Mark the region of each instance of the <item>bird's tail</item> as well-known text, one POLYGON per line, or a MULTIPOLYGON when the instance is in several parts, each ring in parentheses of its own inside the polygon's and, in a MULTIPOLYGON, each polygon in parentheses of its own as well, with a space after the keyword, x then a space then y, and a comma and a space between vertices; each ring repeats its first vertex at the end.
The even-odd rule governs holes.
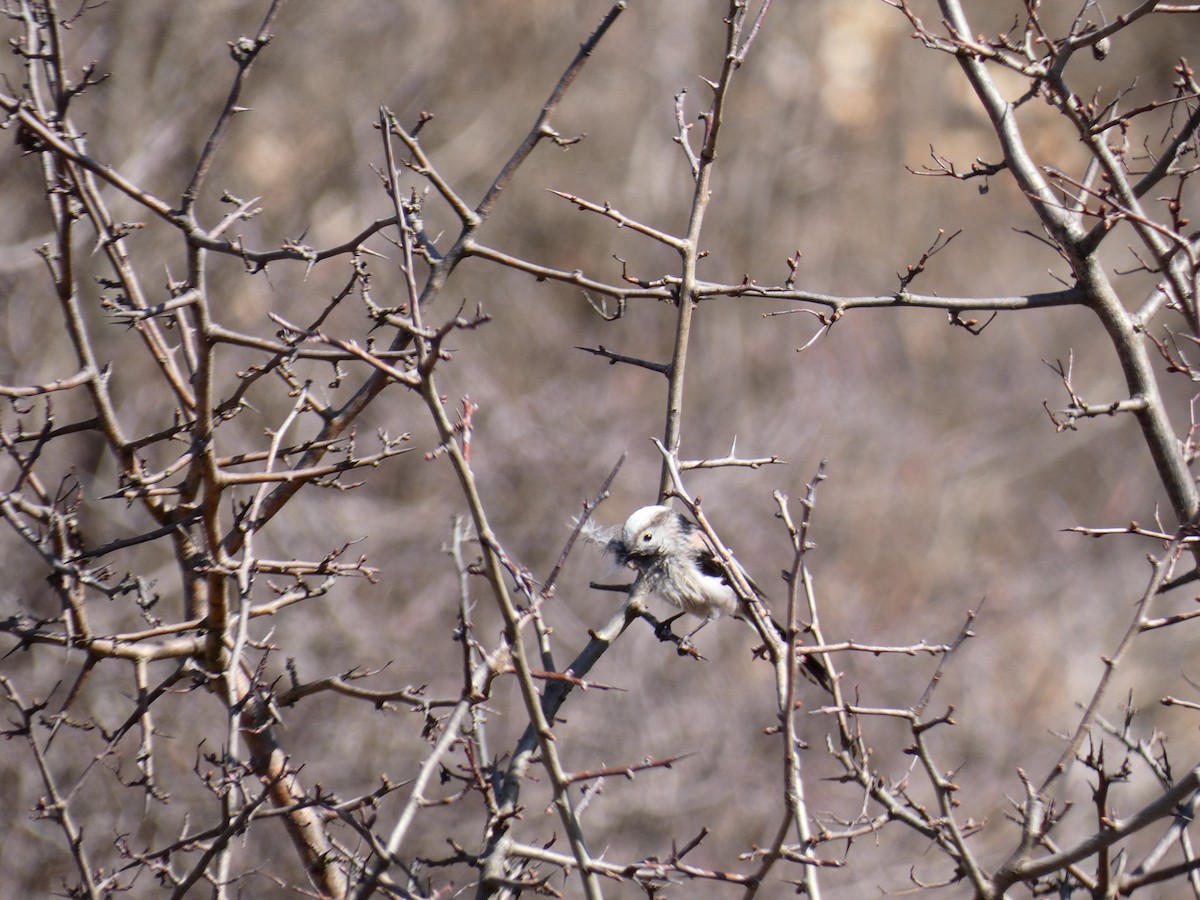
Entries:
POLYGON ((833 695, 834 676, 822 658, 803 652, 803 647, 788 630, 768 611, 766 614, 768 622, 785 644, 792 646, 801 657, 801 673, 812 683, 833 695))

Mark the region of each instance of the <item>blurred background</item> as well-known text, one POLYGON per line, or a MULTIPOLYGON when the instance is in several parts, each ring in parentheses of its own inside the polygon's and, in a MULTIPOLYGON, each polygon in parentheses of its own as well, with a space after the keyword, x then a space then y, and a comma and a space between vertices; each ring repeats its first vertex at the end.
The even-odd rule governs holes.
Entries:
MULTIPOLYGON (((829 471, 817 494, 811 564, 827 639, 887 644, 950 640, 982 602, 973 640, 953 659, 930 711, 954 705, 954 722, 933 743, 961 787, 962 816, 986 822, 979 853, 992 866, 1008 855, 1017 832, 1005 819, 1018 765, 1039 781, 1057 757, 1150 575, 1144 556, 1158 547, 1129 538, 1087 539, 1064 528, 1154 522, 1164 496, 1132 418, 1093 420, 1060 435, 1044 412, 1068 401, 1049 363, 1073 356, 1075 389, 1096 404, 1125 398, 1123 379, 1099 322, 1082 309, 1000 314, 976 337, 929 310, 853 311, 805 352, 817 320, 757 298, 706 302, 697 313, 686 387, 683 456, 778 455, 787 465, 693 473, 687 480, 718 532, 779 605, 790 554, 771 491, 799 498, 823 458, 829 471)), ((889 293, 940 232, 962 232, 912 285, 913 292, 982 297, 1057 289, 1070 272, 1053 251, 1021 231, 1040 229, 1018 190, 1002 175, 965 182, 915 175, 936 153, 960 167, 1000 158, 990 129, 952 57, 922 48, 905 17, 878 0, 776 2, 733 90, 704 238, 703 279, 780 285, 799 250, 798 288, 850 296, 889 293)), ((318 249, 340 243, 391 210, 380 183, 379 105, 410 125, 429 112, 421 143, 449 184, 475 204, 530 127, 562 70, 609 6, 606 2, 352 2, 286 5, 256 66, 200 207, 207 223, 224 213, 220 192, 258 201, 263 213, 234 230, 262 250, 296 238, 318 249)), ((630 455, 597 519, 610 526, 657 498, 666 380, 647 370, 608 365, 579 346, 668 361, 676 314, 670 305, 636 301, 618 322, 602 321, 579 291, 472 260, 458 269, 432 317, 481 306, 493 321, 456 337, 440 388, 477 404, 472 458, 492 523, 509 554, 542 578, 551 570, 584 499, 593 495, 622 452, 630 455)), ((595 854, 619 862, 660 855, 711 828, 689 862, 720 869, 771 838, 783 807, 770 666, 751 659, 752 630, 726 621, 697 638, 705 662, 679 657, 643 626, 627 632, 591 675, 624 690, 573 695, 557 735, 566 766, 581 770, 691 753, 673 768, 606 783, 585 814, 595 854)), ((690 121, 706 107, 722 54, 724 2, 632 2, 567 95, 554 126, 581 141, 566 150, 542 145, 505 194, 479 241, 514 256, 617 283, 623 267, 647 280, 678 271, 671 252, 547 192, 568 191, 675 234, 685 228, 692 184, 675 136, 673 96, 685 88, 690 121)), ((390 387, 358 426, 364 444, 375 429, 411 433, 414 452, 361 475, 362 490, 303 493, 260 539, 263 556, 315 559, 348 540, 380 570, 378 584, 344 580, 332 594, 265 621, 259 631, 308 678, 386 665, 375 686, 427 685, 430 696, 458 695, 457 577, 445 548, 464 502, 446 462, 422 458, 437 442, 419 399, 390 387)), ((71 108, 92 155, 168 202, 177 202, 234 77, 227 42, 256 31, 267 4, 226 0, 186 5, 127 0, 86 9, 67 32, 70 60, 112 74, 71 108)), ((37 160, 8 140, 0 151, 0 384, 33 384, 77 371, 49 280, 33 249, 51 238, 37 160)), ((113 779, 93 776, 77 799, 96 857, 116 865, 113 837, 155 847, 215 811, 193 772, 201 739, 220 744, 224 718, 217 699, 185 695, 161 700, 158 768, 173 802, 147 806, 113 779)), ((309 783, 348 796, 412 777, 423 754, 422 717, 323 696, 284 712, 283 740, 309 783)), ((237 259, 211 259, 213 312, 231 329, 272 336, 269 311, 305 323, 348 281, 348 261, 281 265, 249 278, 237 259)), ((16 744, 0 762, 0 895, 53 891, 75 879, 54 827, 28 814, 44 789, 16 744)), ((1166 693, 1196 699, 1189 633, 1146 635, 1109 696, 1139 709, 1138 733, 1166 730, 1177 766, 1196 762, 1195 715, 1156 706, 1166 693)), ((1171 68, 1200 35, 1193 16, 1140 21, 1102 61, 1077 59, 1077 93, 1107 97, 1134 84, 1125 106, 1170 95, 1171 68)), ((855 897, 954 874, 918 837, 895 826, 848 849, 846 867, 821 875, 829 897, 855 897)), ((131 434, 167 426, 172 418, 137 334, 102 317, 96 285, 88 307, 131 434)), ((620 596, 587 589, 615 574, 601 554, 576 550, 547 609, 562 667, 618 607, 620 596)), ((112 499, 116 474, 98 439, 82 435, 55 449, 63 476, 80 482, 90 544, 148 529, 146 517, 112 499)), ((912 705, 934 671, 932 658, 838 656, 865 706, 912 705)), ((185 271, 180 240, 112 191, 115 217, 147 223, 129 242, 152 303, 185 271)), ((39 559, 11 532, 0 537, 1 615, 56 613, 39 559)), ((806 716, 809 809, 832 828, 858 814, 859 794, 837 783, 823 744, 829 722, 806 716)), ((1038 99, 1022 107, 1025 134, 1038 161, 1078 175, 1086 158, 1076 138, 1038 99)), ((483 817, 476 799, 428 811, 407 856, 448 854, 447 835, 476 851, 483 817)), ((83 659, 40 647, 0 661, 30 699, 72 682, 83 659)), ((262 385, 223 451, 261 446, 292 404, 278 384, 262 385)), ((123 668, 100 666, 78 712, 110 727, 124 720, 134 688, 123 668)), ((179 615, 178 583, 168 555, 146 547, 113 563, 155 579, 164 615, 179 615)), ((510 682, 487 705, 491 753, 501 757, 524 728, 524 713, 510 682)), ((265 826, 245 850, 276 877, 304 884, 281 829, 265 826)), ((881 769, 900 780, 912 764, 900 726, 868 720, 881 769)), ((543 784, 530 783, 518 839, 540 844, 556 831, 543 784)), ((977 33, 1009 28, 1022 4, 968 3, 977 33)), ((68 731, 56 751, 75 775, 95 751, 96 736, 68 731)), ((372 260, 377 303, 402 302, 394 264, 372 260)), ((1178 434, 1188 431, 1191 384, 1164 382, 1178 434)), ((330 400, 345 399, 358 379, 308 366, 330 400)), ((478 639, 492 646, 501 626, 479 584, 478 639)), ((348 300, 329 330, 356 337, 365 316, 348 300)), ((1154 791, 1142 773, 1116 801, 1128 813, 1154 791)), ((452 237, 455 221, 430 195, 427 230, 452 237)), ((55 397, 57 423, 87 414, 80 397, 55 397)), ((1110 270, 1136 266, 1120 234, 1111 236, 1110 270)), ((1139 303, 1150 283, 1135 274, 1120 281, 1126 304, 1139 303)), ((254 355, 222 351, 230 385, 254 355)), ((678 889, 689 897, 727 896, 727 888, 701 883, 678 889)), ((437 884, 469 884, 470 869, 434 871, 437 884)), ((136 621, 116 607, 95 613, 122 629, 136 621)), ((1047 10, 1048 23, 1065 29, 1076 8, 1047 10)), ((1093 825, 1082 809, 1064 823, 1064 834, 1093 825)), ((15 86, 24 76, 11 55, 0 73, 15 86)), ((1136 136, 1158 140, 1168 121, 1160 117, 1136 136)), ((264 876, 257 896, 291 895, 264 876)), ((102 763, 128 775, 131 759, 102 763)))

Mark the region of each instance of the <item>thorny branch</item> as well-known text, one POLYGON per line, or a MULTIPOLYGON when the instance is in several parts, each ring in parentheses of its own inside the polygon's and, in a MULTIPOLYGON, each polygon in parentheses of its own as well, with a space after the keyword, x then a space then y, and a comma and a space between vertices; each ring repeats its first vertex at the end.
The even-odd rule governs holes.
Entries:
POLYGON ((24 373, 0 388, 8 403, 0 435, 6 470, 0 517, 43 567, 56 614, 7 616, 0 628, 26 656, 54 650, 73 672, 60 710, 0 675, 13 718, 6 736, 23 744, 44 792, 33 814, 54 824, 79 881, 65 890, 93 898, 129 890, 143 872, 182 897, 198 885, 226 898, 255 873, 238 842, 268 821, 281 821, 313 890, 323 897, 443 896, 427 872, 441 865, 469 867, 480 898, 555 893, 569 880, 591 899, 610 881, 628 881, 653 896, 679 881, 731 884, 752 898, 793 871, 804 893, 821 896, 821 873, 853 862, 817 853, 898 824, 922 836, 979 898, 1000 898, 1017 883, 1110 895, 1176 879, 1200 880, 1186 828, 1200 796, 1197 768, 1173 773, 1162 742, 1139 743, 1103 718, 1117 673, 1148 633, 1192 621, 1195 610, 1157 612, 1182 555, 1199 559, 1193 432, 1179 440, 1153 363, 1197 380, 1184 349, 1200 341, 1200 244, 1186 212, 1200 126, 1200 90, 1186 59, 1177 61, 1170 95, 1127 104, 1126 92, 1088 98, 1074 87, 1079 50, 1102 62, 1134 22, 1156 14, 1200 14, 1195 5, 1138 2, 1109 20, 1088 0, 1065 32, 1053 33, 1037 0, 1030 0, 1008 33, 979 35, 958 0, 939 0, 940 25, 929 28, 906 0, 891 0, 924 45, 953 57, 999 140, 999 161, 958 163, 933 148, 921 174, 983 184, 1012 179, 1071 275, 1060 290, 961 297, 910 289, 956 252, 945 229, 881 294, 844 297, 802 285, 798 251, 777 283, 706 281, 700 271, 723 138, 752 46, 768 38, 769 0, 728 2, 720 64, 697 107, 686 89, 675 95, 672 130, 688 185, 687 224, 675 234, 622 201, 549 191, 676 258, 667 271, 642 277, 624 262, 612 278, 525 258, 486 244, 480 234, 538 145, 574 146, 554 125, 562 100, 628 5, 617 1, 573 56, 513 153, 488 176, 477 204, 419 140, 429 115, 410 128, 381 108, 382 186, 391 210, 321 250, 296 238, 258 249, 234 230, 260 216, 259 203, 209 189, 241 114, 251 74, 286 18, 282 1, 272 0, 254 34, 228 44, 234 68, 224 100, 173 201, 93 152, 73 116, 81 95, 105 80, 91 64, 73 81, 66 50, 76 22, 50 1, 10 0, 1 11, 20 34, 9 42, 24 71, 0 90, 2 125, 39 167, 53 236, 40 255, 71 355, 57 374, 24 373), (961 809, 966 786, 941 762, 956 710, 930 707, 976 625, 977 606, 951 642, 825 638, 812 535, 823 462, 806 488, 797 522, 785 494, 774 495, 791 548, 782 625, 683 480, 713 469, 755 470, 784 462, 775 453, 684 459, 685 383, 697 317, 713 301, 781 305, 819 317, 821 337, 852 310, 938 309, 976 337, 987 327, 970 315, 1087 308, 1101 324, 1127 383, 1117 400, 1090 404, 1076 385, 1073 355, 1051 366, 1069 398, 1065 409, 1045 408, 1056 430, 1077 430, 1083 420, 1129 412, 1137 419, 1175 523, 1071 530, 1095 537, 1116 534, 1161 542, 1147 586, 1055 764, 1039 784, 1020 772, 1019 837, 1001 865, 990 867, 968 839, 984 825, 961 809), (767 846, 747 849, 753 872, 691 862, 707 832, 666 855, 612 863, 584 823, 589 804, 616 778, 672 778, 691 764, 690 753, 575 764, 562 711, 569 698, 617 686, 588 674, 646 610, 636 596, 586 639, 565 668, 553 663, 565 640, 546 616, 580 528, 613 486, 616 468, 589 504, 549 575, 539 584, 502 539, 471 451, 479 407, 464 397, 460 416, 441 387, 457 348, 491 320, 488 314, 437 316, 436 301, 465 261, 574 287, 613 324, 637 301, 671 304, 671 346, 659 362, 599 345, 584 352, 665 377, 659 500, 679 501, 710 541, 772 668, 780 807, 767 846), (381 570, 339 536, 318 551, 281 548, 277 525, 322 487, 331 507, 375 468, 398 466, 414 436, 377 431, 377 444, 363 449, 356 429, 389 388, 418 400, 437 434, 423 459, 451 468, 469 514, 455 522, 450 553, 458 579, 456 688, 380 685, 388 666, 353 666, 329 675, 278 654, 283 621, 322 598, 344 603, 350 576, 375 581, 381 570), (75 806, 105 771, 152 803, 164 803, 159 712, 190 691, 220 699, 219 746, 198 745, 193 775, 205 796, 204 820, 148 847, 118 836, 119 866, 100 864, 96 839, 75 806), (283 743, 284 712, 317 696, 417 714, 423 745, 404 778, 342 800, 327 791, 283 743), (212 288, 215 260, 228 257, 253 275, 273 264, 347 262, 351 272, 315 312, 266 312, 259 335, 212 288), (845 668, 882 657, 937 657, 933 676, 907 707, 872 701, 870 678, 852 688, 845 668), (426 810, 473 802, 483 824, 475 853, 455 844, 444 861, 413 848, 426 810), (1088 160, 1077 171, 1037 157, 1021 117, 1039 99, 1073 131, 1088 160), (852 812, 814 810, 803 721, 830 722, 825 748, 852 812), (1122 817, 1110 798, 1129 770, 1110 767, 1095 746, 1103 731, 1151 770, 1159 794, 1122 817), (114 322, 140 341, 165 422, 139 415, 125 354, 101 352, 114 322), (1066 772, 1080 762, 1097 777, 1095 828, 1079 837, 1054 833, 1067 808, 1066 772), (76 717, 92 681, 118 668, 130 675, 116 727, 76 717), (162 226, 173 236, 185 271, 151 290, 138 233, 162 226), (543 786, 570 852, 523 840, 531 787, 543 786), (1117 231, 1132 236, 1136 271, 1155 281, 1138 299, 1100 259, 1100 248, 1117 231), (510 679, 527 725, 510 747, 490 748, 488 719, 510 679), (908 770, 891 771, 869 734, 881 721, 901 726, 908 770), (97 733, 101 752, 70 778, 55 753, 73 737, 97 733), (1128 837, 1161 825, 1161 837, 1133 868, 1116 869, 1112 855, 1128 837), (375 282, 373 241, 387 241, 400 297, 390 306, 375 282), (75 439, 104 454, 104 469, 62 468, 75 439), (452 234, 426 231, 427 202, 450 211, 452 234), (481 581, 499 630, 489 636, 473 585, 481 581), (801 677, 816 672, 831 698, 818 709, 801 677), (127 518, 97 516, 96 503, 125 502, 127 518), (1010 98, 995 71, 1024 83, 1010 98), (1167 123, 1155 145, 1148 123, 1167 123))

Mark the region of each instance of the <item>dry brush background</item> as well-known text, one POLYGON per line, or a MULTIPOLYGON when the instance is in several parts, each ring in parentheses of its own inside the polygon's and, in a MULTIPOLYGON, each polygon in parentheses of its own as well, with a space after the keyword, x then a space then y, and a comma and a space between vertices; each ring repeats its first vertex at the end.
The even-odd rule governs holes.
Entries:
MULTIPOLYGON (((1125 397, 1122 373, 1097 318, 1078 306, 1000 313, 975 335, 933 309, 853 309, 801 353, 821 324, 791 302, 742 295, 704 300, 696 309, 688 361, 681 457, 778 456, 787 464, 690 472, 686 481, 715 529, 779 605, 793 553, 771 492, 802 498, 823 459, 808 552, 826 640, 895 645, 950 642, 980 603, 973 637, 950 657, 929 713, 955 712, 930 740, 956 784, 961 822, 987 823, 971 845, 994 868, 1018 837, 1010 798, 1024 798, 1017 767, 1039 780, 1059 756, 1146 586, 1160 542, 1065 533, 1070 526, 1177 525, 1132 416, 1093 417, 1060 434, 1047 414, 1069 401, 1049 363, 1073 357, 1073 386, 1096 404, 1125 397)), ((941 233, 958 234, 911 284, 921 294, 986 297, 1058 290, 1071 270, 1045 242, 1027 199, 1005 174, 965 181, 913 174, 940 158, 998 162, 996 137, 952 56, 921 47, 903 13, 881 1, 774 2, 730 90, 702 242, 701 278, 717 284, 783 284, 798 250, 797 287, 840 296, 887 295, 941 233)), ((606 1, 284 4, 256 58, 195 210, 210 226, 229 211, 224 191, 262 210, 227 233, 256 248, 337 246, 395 211, 382 183, 381 103, 408 129, 428 111, 420 145, 455 192, 475 205, 527 132, 560 73, 612 4, 606 1)), ((470 461, 490 523, 508 556, 539 579, 555 566, 575 518, 624 452, 629 456, 595 517, 608 526, 658 498, 666 380, 652 370, 609 363, 581 346, 667 362, 678 322, 674 303, 632 298, 622 318, 605 322, 577 287, 467 258, 426 314, 437 322, 481 308, 490 321, 449 335, 437 385, 452 412, 472 403, 470 461)), ((710 830, 685 860, 701 869, 753 871, 738 855, 772 843, 783 791, 773 668, 750 652, 761 642, 747 625, 724 621, 696 638, 703 660, 688 659, 636 621, 588 676, 617 690, 574 691, 553 731, 567 771, 686 756, 671 767, 605 780, 582 814, 593 856, 623 863, 660 857, 710 830)), ((305 487, 255 540, 262 559, 319 560, 340 545, 375 571, 250 625, 263 685, 284 686, 289 658, 302 679, 378 669, 365 688, 422 687, 427 697, 458 697, 463 679, 458 627, 460 576, 447 549, 466 503, 421 398, 393 385, 355 423, 360 454, 377 451, 376 431, 409 435, 408 452, 343 476, 356 490, 305 487)), ((633 0, 598 45, 552 119, 570 147, 542 143, 506 189, 478 240, 515 257, 619 285, 622 271, 649 280, 678 270, 671 250, 548 192, 570 193, 676 235, 684 233, 693 191, 672 100, 685 87, 690 122, 708 104, 724 51, 726 2, 633 0)), ((115 839, 144 851, 210 823, 219 805, 203 777, 230 733, 223 698, 184 680, 154 704, 156 798, 137 788, 136 736, 96 759, 110 732, 131 714, 137 689, 129 665, 104 659, 80 682, 86 651, 24 641, 17 623, 63 615, 44 560, 11 529, 0 542, 8 632, 0 672, 28 704, 47 697, 46 724, 78 686, 47 756, 99 869, 124 867, 115 839)), ((152 195, 178 203, 235 75, 227 43, 258 30, 268 3, 123 1, 57 11, 71 78, 90 62, 109 77, 72 101, 71 116, 91 155, 152 195)), ((54 240, 36 144, 20 140, 11 110, 0 160, 0 384, 43 385, 80 368, 38 246, 54 240)), ((347 798, 410 779, 430 748, 423 711, 325 692, 278 711, 278 736, 305 786, 347 798)), ((311 323, 351 278, 348 253, 311 265, 283 259, 252 275, 236 256, 211 254, 206 302, 224 327, 276 340, 278 322, 311 323)), ((1161 733, 1180 771, 1197 760, 1196 710, 1158 704, 1166 694, 1196 700, 1193 625, 1143 634, 1121 664, 1100 713, 1118 728, 1131 702, 1135 741, 1161 733)), ((21 735, 11 735, 0 758, 0 895, 67 893, 80 879, 58 825, 35 810, 47 790, 21 735)), ((176 406, 134 327, 102 308, 110 272, 94 231, 75 238, 78 295, 128 434, 170 428, 176 406)), ((48 442, 37 464, 51 493, 78 491, 78 529, 90 548, 150 531, 156 523, 117 493, 121 474, 101 435, 85 429, 48 442)), ((954 867, 914 830, 892 827, 817 848, 826 896, 857 897, 955 878, 954 867)), ((1105 60, 1081 53, 1071 72, 1107 97, 1137 81, 1124 108, 1171 95, 1173 68, 1200 36, 1196 15, 1152 15, 1116 36, 1105 60)), ((621 576, 602 555, 576 547, 543 611, 561 667, 620 609, 621 595, 588 588, 621 576)), ((291 896, 311 888, 279 822, 264 821, 234 839, 227 866, 243 880, 195 895, 291 896)), ((833 726, 818 692, 801 690, 799 724, 808 816, 836 831, 862 804, 823 745, 833 726)), ((845 697, 868 707, 912 707, 932 677, 938 657, 836 653, 845 697)), ((140 223, 123 238, 152 304, 188 273, 178 231, 106 186, 114 221, 140 223)), ((471 796, 423 810, 400 855, 407 862, 479 851, 485 813, 471 796)), ((267 377, 241 413, 218 431, 218 451, 265 450, 296 399, 267 377)), ((151 542, 107 558, 116 576, 140 575, 166 621, 186 619, 171 548, 151 542)), ((933 805, 903 722, 863 719, 875 767, 933 805)), ((1056 111, 1036 99, 1021 112, 1034 156, 1078 177, 1087 153, 1056 111)), ((515 679, 501 675, 483 706, 489 752, 502 764, 528 723, 515 679)), ((521 840, 569 854, 547 780, 536 772, 522 797, 521 840)), ((343 403, 367 374, 364 364, 299 362, 294 369, 322 404, 343 403)), ((379 233, 366 242, 376 304, 405 303, 400 248, 379 233)), ((356 291, 331 315, 325 331, 387 346, 396 330, 370 328, 356 291)), ((1060 795, 1082 804, 1061 824, 1060 844, 1094 829, 1089 772, 1076 765, 1060 795)), ((145 628, 129 595, 87 599, 96 634, 145 628)), ((474 891, 478 872, 467 863, 423 869, 409 891, 474 891)), ((968 3, 974 30, 991 35, 1024 19, 1024 4, 968 3)), ((481 579, 473 579, 475 639, 492 648, 505 626, 481 579)), ((1176 433, 1186 437, 1192 384, 1156 363, 1176 433)), ((1112 814, 1127 815, 1160 792, 1136 761, 1128 785, 1113 787, 1112 814)), ((45 396, 9 400, 0 417, 7 435, 43 423, 45 396)), ((423 208, 425 234, 449 243, 459 223, 432 192, 423 208)), ((56 425, 88 418, 88 397, 75 389, 52 394, 56 425)), ((262 354, 222 345, 216 377, 228 385, 262 354)), ((726 896, 744 888, 703 879, 664 889, 666 896, 726 896)), ((1107 270, 1132 270, 1131 238, 1113 235, 1100 256, 1107 270)), ((773 869, 762 896, 788 896, 803 867, 773 869)), ((23 60, 14 52, 2 65, 4 95, 22 94, 23 60)), ((1136 124, 1137 139, 1159 140, 1169 126, 1166 109, 1136 124)), ((7 0, 7 38, 25 34, 28 4, 7 0)), ((402 786, 374 810, 384 835, 406 796, 402 786)), ((172 892, 148 869, 131 881, 134 897, 172 892)), ((1121 282, 1132 307, 1155 282, 1137 273, 1121 282)), ((5 492, 24 489, 12 454, 0 467, 5 492)), ((1078 10, 1052 7, 1045 23, 1064 34, 1078 10)), ((545 887, 580 897, 578 876, 557 874, 545 887)), ((1091 20, 1113 22, 1133 1, 1091 8, 1091 20)), ((603 881, 604 896, 641 896, 635 884, 603 881)), ((180 446, 150 448, 151 468, 166 466, 180 446)), ((1115 764, 1127 749, 1096 726, 1115 764)), ((1171 613, 1192 608, 1187 588, 1172 595, 1171 613)), ((178 665, 151 663, 152 685, 178 665)), ((918 10, 932 30, 940 18, 933 4, 918 10)), ((462 788, 454 781, 430 789, 434 799, 462 788)), ((347 827, 336 840, 365 849, 347 827)))

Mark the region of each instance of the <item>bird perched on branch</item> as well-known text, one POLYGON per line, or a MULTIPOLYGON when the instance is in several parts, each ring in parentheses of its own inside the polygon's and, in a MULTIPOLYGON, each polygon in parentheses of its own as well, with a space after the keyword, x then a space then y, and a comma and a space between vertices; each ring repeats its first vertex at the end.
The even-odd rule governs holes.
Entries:
MULTIPOLYGON (((704 620, 683 639, 688 640, 709 623, 727 614, 740 619, 740 600, 710 541, 696 524, 667 506, 648 506, 637 510, 629 517, 617 537, 615 529, 607 531, 593 529, 587 536, 594 542, 603 544, 619 563, 635 569, 638 574, 629 591, 632 598, 653 593, 685 613, 701 616, 704 620)), ((804 656, 805 675, 825 689, 832 690, 832 678, 823 663, 811 656, 804 656)), ((771 617, 770 622, 786 642, 787 631, 771 617)), ((766 598, 747 576, 746 582, 762 598, 766 598)))

